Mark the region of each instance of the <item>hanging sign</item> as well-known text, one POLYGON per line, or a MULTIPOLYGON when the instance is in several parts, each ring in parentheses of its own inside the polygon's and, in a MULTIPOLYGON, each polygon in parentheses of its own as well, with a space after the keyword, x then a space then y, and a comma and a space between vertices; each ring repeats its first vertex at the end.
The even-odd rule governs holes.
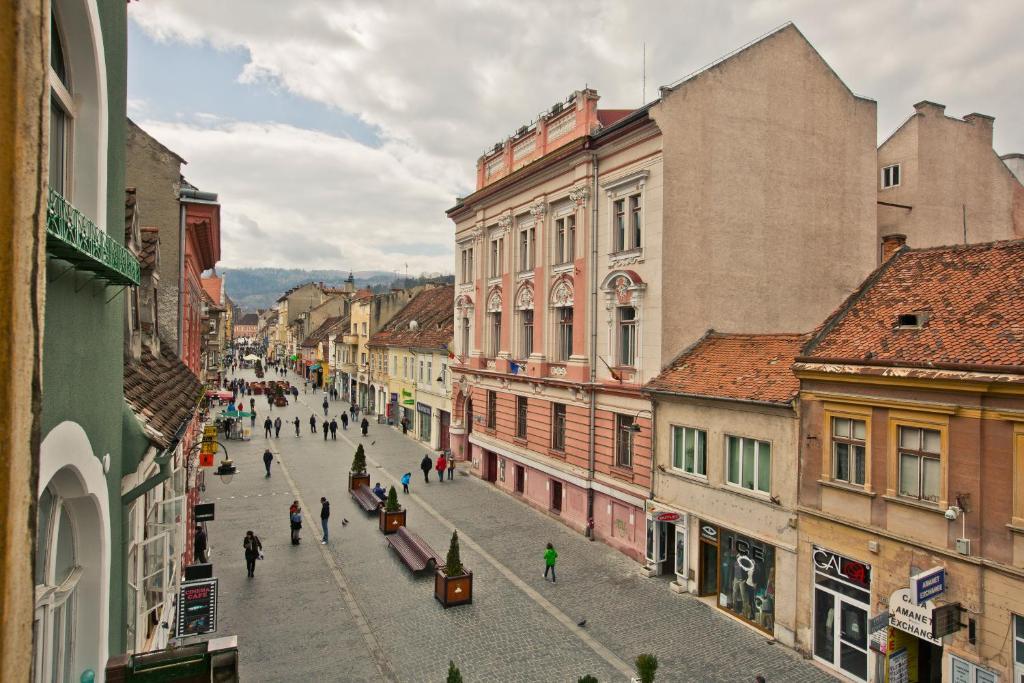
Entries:
POLYGON ((204 441, 211 440, 215 439, 217 434, 217 430, 216 426, 210 425, 204 427, 203 438, 204 441))
POLYGON ((214 454, 212 453, 201 452, 199 455, 199 463, 200 467, 214 467, 214 454))
POLYGON ((185 582, 181 584, 179 595, 176 637, 216 632, 216 625, 218 582, 217 578, 199 581, 185 582))
POLYGON ((960 619, 962 608, 960 602, 945 605, 935 608, 932 615, 932 637, 940 639, 944 636, 952 634, 959 630, 962 626, 960 619))
POLYGON ((215 517, 215 503, 196 503, 193 508, 194 516, 194 521, 199 522, 205 522, 214 521, 215 517))
POLYGON ((918 604, 939 596, 946 591, 946 573, 944 567, 936 567, 917 574, 911 577, 910 582, 911 590, 915 600, 918 604))
POLYGON ((943 641, 932 636, 932 615, 934 608, 934 603, 930 601, 918 605, 914 603, 910 590, 905 588, 896 590, 890 597, 889 604, 890 617, 889 622, 890 626, 910 634, 922 640, 941 646, 943 641))
POLYGON ((681 515, 679 513, 671 512, 661 512, 656 515, 655 519, 659 522, 675 522, 681 519, 681 515))
POLYGON ((218 446, 217 441, 206 441, 204 440, 201 444, 201 448, 200 452, 204 454, 212 454, 216 453, 218 446))

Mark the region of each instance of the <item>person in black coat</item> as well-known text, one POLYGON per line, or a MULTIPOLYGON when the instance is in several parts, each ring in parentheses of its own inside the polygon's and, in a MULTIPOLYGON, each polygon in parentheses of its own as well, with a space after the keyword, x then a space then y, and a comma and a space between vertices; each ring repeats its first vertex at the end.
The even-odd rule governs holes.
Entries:
POLYGON ((207 535, 200 524, 197 524, 196 527, 194 539, 194 561, 197 563, 204 563, 208 560, 206 559, 207 543, 207 535))
POLYGON ((328 522, 330 515, 330 504, 326 497, 321 497, 321 509, 320 514, 323 537, 321 543, 326 545, 328 542, 328 522))
POLYGON ((338 427, 338 424, 337 420, 332 418, 329 424, 331 436, 332 440, 336 440, 336 436, 338 427))
POLYGON ((317 433, 316 420, 316 416, 311 414, 309 421, 311 430, 311 433, 315 435, 317 433))
POLYGON ((429 454, 425 454, 422 460, 420 466, 424 476, 425 483, 429 483, 429 474, 433 466, 433 462, 429 454))
POLYGON ((361 422, 361 429, 363 437, 367 436, 368 432, 369 424, 368 419, 364 417, 361 422))
POLYGON ((255 535, 253 531, 248 530, 243 540, 243 545, 248 577, 254 577, 255 564, 260 555, 262 549, 262 545, 259 537, 255 535))
POLYGON ((270 438, 273 428, 273 423, 269 417, 267 417, 264 422, 265 438, 270 438))
POLYGON ((269 448, 264 451, 263 457, 263 461, 265 466, 266 472, 266 478, 269 478, 271 475, 271 464, 273 460, 273 455, 269 448))

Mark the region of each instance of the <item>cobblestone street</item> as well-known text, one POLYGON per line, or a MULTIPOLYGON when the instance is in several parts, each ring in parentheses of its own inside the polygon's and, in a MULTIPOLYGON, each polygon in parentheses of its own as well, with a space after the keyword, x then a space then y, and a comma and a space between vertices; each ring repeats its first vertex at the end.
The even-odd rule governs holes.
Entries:
MULTIPOLYGON (((373 423, 365 440, 356 429, 340 431, 336 442, 309 433, 309 415, 323 416, 321 394, 300 394, 299 403, 270 413, 286 422, 279 438, 263 439, 261 426, 267 407, 261 396, 253 441, 227 443, 239 472, 228 485, 208 473, 205 500, 217 503, 217 520, 208 524, 215 571, 221 582, 219 635, 238 634, 243 680, 443 681, 450 658, 457 662, 466 681, 573 681, 588 672, 602 681, 628 681, 635 655, 649 651, 659 658, 658 681, 752 681, 760 673, 770 681, 827 681, 829 675, 691 596, 671 594, 665 580, 642 577, 635 563, 600 543, 594 543, 460 470, 453 482, 424 484, 417 466, 425 449, 395 429, 373 423), (357 507, 346 492, 347 473, 358 441, 364 442, 372 481, 391 486, 407 470, 414 474, 410 495, 399 495, 408 512, 408 525, 444 556, 453 527, 460 531, 463 563, 474 572, 474 604, 445 610, 433 599, 431 575, 413 576, 386 545, 375 520, 357 507), (253 529, 263 540, 266 559, 258 563, 255 579, 246 579, 241 542, 246 529, 253 529), (304 512, 303 543, 295 548, 288 541, 287 507, 299 498, 304 512), (558 584, 543 580, 542 551, 549 540, 559 550, 558 584), (332 503, 330 545, 320 546, 319 499, 324 494, 332 503), (272 478, 264 478, 261 454, 268 445, 275 454, 272 478), (296 438, 289 419, 301 418, 301 437, 296 438)), ((347 407, 347 402, 333 401, 329 411, 334 417, 347 407)))

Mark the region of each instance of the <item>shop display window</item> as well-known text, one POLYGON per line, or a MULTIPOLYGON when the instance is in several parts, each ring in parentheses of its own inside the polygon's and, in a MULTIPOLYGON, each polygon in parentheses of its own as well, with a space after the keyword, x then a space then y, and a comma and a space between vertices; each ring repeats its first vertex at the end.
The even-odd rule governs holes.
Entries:
POLYGON ((775 584, 775 550, 773 546, 726 529, 702 522, 701 527, 699 592, 703 595, 717 595, 717 603, 719 607, 763 630, 770 632, 774 630, 775 584))

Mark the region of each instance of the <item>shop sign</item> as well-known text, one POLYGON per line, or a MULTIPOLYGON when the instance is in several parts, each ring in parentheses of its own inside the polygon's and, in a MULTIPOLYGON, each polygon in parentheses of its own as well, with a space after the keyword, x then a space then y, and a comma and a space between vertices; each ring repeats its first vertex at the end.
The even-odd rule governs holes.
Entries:
POLYGON ((204 426, 203 437, 204 441, 212 440, 216 439, 217 429, 214 425, 204 426))
POLYGON ((204 453, 199 453, 199 467, 213 467, 215 463, 214 460, 214 453, 204 453))
POLYGON ((960 619, 962 608, 960 603, 953 603, 934 608, 932 616, 932 634, 934 638, 940 639, 945 636, 952 634, 959 630, 962 626, 960 619))
POLYGON ((194 520, 197 522, 205 522, 214 521, 215 517, 215 503, 196 503, 194 506, 194 520))
POLYGON ((907 651, 905 648, 892 653, 889 658, 889 664, 888 679, 889 683, 909 683, 909 664, 907 651))
POLYGON ((910 585, 915 601, 919 604, 936 597, 945 592, 946 584, 946 575, 944 567, 936 567, 912 576, 910 580, 910 585))
POLYGON ((890 596, 889 605, 890 614, 889 625, 930 643, 941 646, 943 641, 932 636, 932 615, 935 604, 929 601, 919 605, 915 603, 909 589, 904 588, 896 591, 890 596))
POLYGON ((656 514, 655 520, 659 522, 675 522, 681 519, 681 515, 679 513, 671 512, 661 512, 656 514))
POLYGON ((870 640, 869 645, 870 649, 883 654, 887 652, 889 612, 887 611, 870 618, 868 631, 870 640))
POLYGON ((951 677, 952 683, 995 683, 998 679, 997 674, 991 671, 982 668, 966 660, 951 654, 950 656, 951 664, 951 677))
POLYGON ((818 546, 814 546, 812 556, 815 567, 818 571, 843 580, 870 591, 871 573, 871 566, 867 564, 853 560, 818 546))
POLYGON ((700 527, 700 536, 705 539, 716 542, 718 541, 718 531, 716 527, 706 523, 702 523, 700 527))
POLYGON ((176 637, 216 632, 216 624, 218 584, 218 578, 200 581, 184 582, 180 588, 178 604, 178 616, 176 632, 176 637))
POLYGON ((213 454, 217 452, 218 445, 216 441, 207 441, 205 440, 201 442, 201 453, 206 454, 213 454))

